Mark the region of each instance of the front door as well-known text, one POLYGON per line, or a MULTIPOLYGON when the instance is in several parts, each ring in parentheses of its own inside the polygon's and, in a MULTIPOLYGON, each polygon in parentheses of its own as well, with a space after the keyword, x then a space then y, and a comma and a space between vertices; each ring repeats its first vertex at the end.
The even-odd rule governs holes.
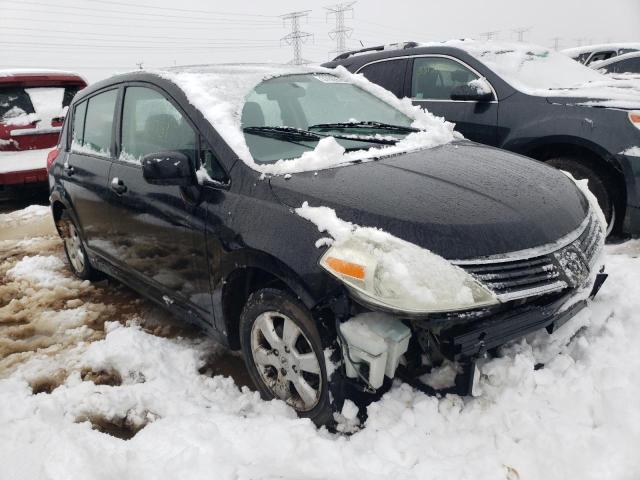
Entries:
POLYGON ((113 126, 118 90, 112 89, 97 94, 76 105, 72 114, 71 129, 72 140, 70 150, 64 153, 62 181, 71 203, 73 209, 79 220, 79 226, 87 246, 92 251, 106 257, 114 257, 115 253, 111 240, 110 195, 108 183, 114 148, 113 135, 113 126))
POLYGON ((199 137, 182 112, 160 91, 149 87, 131 86, 125 88, 122 113, 120 153, 111 170, 109 187, 118 207, 111 221, 121 253, 120 262, 126 271, 148 285, 169 305, 177 307, 208 322, 213 322, 213 313, 205 238, 206 209, 200 203, 199 186, 185 187, 149 184, 143 177, 141 159, 148 154, 166 151, 182 152, 191 160, 194 173, 199 153, 199 137))
POLYGON ((471 81, 480 78, 476 73, 462 63, 449 57, 435 56, 414 58, 411 79, 411 96, 413 103, 427 110, 433 114, 456 124, 455 128, 467 138, 477 142, 495 146, 498 142, 498 104, 494 94, 494 100, 481 102, 452 100, 451 95, 454 88, 458 86, 467 84, 471 81))

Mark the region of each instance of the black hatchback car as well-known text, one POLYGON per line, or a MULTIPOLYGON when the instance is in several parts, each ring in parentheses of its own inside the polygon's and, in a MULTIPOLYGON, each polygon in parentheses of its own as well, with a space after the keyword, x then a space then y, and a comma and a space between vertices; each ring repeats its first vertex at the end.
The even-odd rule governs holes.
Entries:
POLYGON ((444 359, 458 360, 464 369, 456 387, 469 391, 475 358, 533 330, 558 326, 579 311, 603 279, 598 261, 605 229, 595 200, 569 177, 541 163, 460 139, 450 126, 373 84, 346 71, 270 66, 218 66, 125 74, 90 86, 73 99, 49 173, 52 212, 74 274, 86 280, 101 271, 124 282, 186 320, 198 324, 219 341, 243 352, 250 375, 265 398, 280 398, 321 425, 329 422, 347 392, 380 393, 397 376, 427 390, 416 378, 444 359))
POLYGON ((361 74, 401 97, 409 97, 413 103, 456 124, 456 128, 468 139, 525 155, 571 173, 576 178, 588 180, 590 188, 598 199, 611 231, 630 234, 640 234, 640 174, 638 153, 640 144, 640 83, 620 83, 549 49, 520 43, 515 44, 469 40, 458 40, 440 43, 420 44, 414 42, 369 48, 344 54, 323 66, 332 67, 343 66, 352 72, 361 74))

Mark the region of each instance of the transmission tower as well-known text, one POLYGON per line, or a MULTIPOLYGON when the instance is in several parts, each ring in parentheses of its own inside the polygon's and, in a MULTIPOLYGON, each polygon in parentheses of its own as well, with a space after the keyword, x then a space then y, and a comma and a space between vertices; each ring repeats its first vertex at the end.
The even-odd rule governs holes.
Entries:
POLYGON ((524 34, 530 31, 531 29, 531 27, 525 27, 516 29, 512 30, 518 35, 518 42, 524 42, 524 34))
POLYGON ((310 10, 302 11, 293 12, 280 16, 285 24, 289 21, 291 26, 291 32, 280 39, 288 45, 293 46, 293 51, 294 57, 289 63, 297 65, 305 64, 310 62, 302 57, 302 46, 312 34, 300 31, 300 19, 309 16, 310 10))
POLYGON ((335 28, 329 32, 329 36, 331 39, 336 41, 336 49, 332 53, 339 55, 347 51, 346 43, 346 39, 351 36, 353 29, 345 25, 345 13, 351 12, 353 16, 353 6, 357 1, 351 1, 325 7, 327 11, 327 20, 330 15, 335 15, 335 28))
POLYGON ((480 34, 483 36, 489 41, 493 39, 499 32, 500 31, 487 31, 480 34))
POLYGON ((561 37, 554 37, 552 38, 553 42, 553 46, 554 50, 558 51, 559 49, 561 37))

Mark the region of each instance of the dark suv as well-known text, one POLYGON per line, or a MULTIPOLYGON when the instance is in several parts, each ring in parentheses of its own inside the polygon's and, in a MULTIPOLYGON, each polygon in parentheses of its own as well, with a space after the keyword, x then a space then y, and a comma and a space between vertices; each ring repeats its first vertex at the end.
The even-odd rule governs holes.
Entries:
POLYGON ((433 44, 411 43, 370 48, 341 55, 324 66, 334 68, 340 65, 381 85, 401 98, 408 97, 417 105, 456 124, 456 128, 468 139, 523 154, 569 172, 576 178, 588 179, 590 188, 596 196, 612 230, 632 234, 640 234, 640 175, 638 150, 633 147, 640 146, 640 110, 640 88, 619 84, 561 54, 531 45, 462 40, 433 44))
POLYGON ((79 93, 72 103, 49 173, 52 210, 73 273, 86 280, 100 271, 117 278, 234 349, 242 349, 250 375, 265 398, 280 398, 318 423, 327 423, 347 392, 379 393, 397 376, 427 390, 416 378, 446 358, 460 361, 459 391, 469 392, 475 358, 541 327, 555 328, 579 311, 603 280, 598 259, 603 244, 604 224, 594 199, 567 176, 536 161, 463 140, 447 124, 399 100, 380 87, 343 71, 269 66, 220 66, 125 74, 97 83, 79 93))

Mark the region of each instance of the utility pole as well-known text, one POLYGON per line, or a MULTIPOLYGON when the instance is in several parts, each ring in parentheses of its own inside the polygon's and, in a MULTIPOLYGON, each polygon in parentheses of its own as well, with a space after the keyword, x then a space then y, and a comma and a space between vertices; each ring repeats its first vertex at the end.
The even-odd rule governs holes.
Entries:
POLYGON ((280 39, 288 45, 293 46, 294 57, 289 63, 297 65, 305 64, 310 62, 302 57, 302 45, 312 34, 300 31, 300 19, 309 16, 310 10, 293 12, 281 16, 285 25, 289 20, 291 25, 291 33, 290 33, 280 39))
POLYGON ((553 47, 556 52, 557 50, 558 52, 559 48, 561 37, 553 37, 552 39, 554 43, 553 42, 553 47))
POLYGON ((347 51, 346 44, 346 39, 351 36, 353 29, 345 26, 345 13, 351 12, 353 16, 353 6, 357 1, 351 1, 325 7, 327 11, 327 20, 330 15, 335 15, 336 26, 328 34, 331 39, 336 41, 336 48, 332 53, 339 55, 347 51))
POLYGON ((144 65, 142 61, 141 62, 137 62, 136 65, 137 65, 139 70, 143 70, 143 65, 144 65))
POLYGON ((481 33, 481 36, 484 36, 488 41, 493 40, 494 36, 498 34, 500 32, 498 31, 489 31, 481 33))
POLYGON ((516 29, 512 30, 518 35, 518 42, 524 42, 524 34, 530 31, 531 29, 531 27, 525 27, 516 29))

